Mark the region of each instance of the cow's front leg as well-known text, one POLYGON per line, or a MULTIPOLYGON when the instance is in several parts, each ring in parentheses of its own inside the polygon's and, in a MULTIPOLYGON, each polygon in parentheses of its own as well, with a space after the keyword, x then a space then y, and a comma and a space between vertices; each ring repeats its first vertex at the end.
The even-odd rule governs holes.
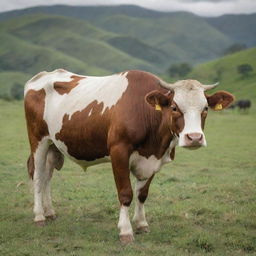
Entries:
POLYGON ((144 203, 148 195, 148 192, 150 184, 154 176, 153 174, 149 179, 145 180, 138 180, 137 178, 136 187, 136 198, 135 211, 133 219, 134 223, 135 221, 136 229, 136 233, 142 233, 149 232, 149 229, 148 224, 146 220, 144 207, 144 203))
POLYGON ((129 159, 130 153, 129 146, 122 144, 117 144, 119 145, 111 146, 110 153, 112 164, 114 176, 118 193, 118 197, 120 202, 120 214, 119 218, 118 227, 120 231, 119 237, 122 244, 126 244, 130 243, 134 240, 132 227, 130 222, 129 215, 129 207, 132 201, 133 194, 130 180, 129 159))

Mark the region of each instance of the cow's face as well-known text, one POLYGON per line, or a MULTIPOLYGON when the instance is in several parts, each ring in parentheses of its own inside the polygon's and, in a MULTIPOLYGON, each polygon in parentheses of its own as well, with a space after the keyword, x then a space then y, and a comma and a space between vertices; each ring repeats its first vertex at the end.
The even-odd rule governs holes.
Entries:
POLYGON ((170 94, 164 94, 159 91, 151 91, 146 97, 146 101, 158 111, 162 111, 162 121, 164 126, 169 126, 170 132, 178 136, 179 140, 178 145, 184 147, 191 149, 195 149, 206 145, 206 139, 203 130, 209 107, 214 110, 221 110, 229 106, 233 102, 234 98, 230 93, 221 91, 209 96, 205 94, 205 88, 200 82, 193 80, 183 80, 173 84, 174 88, 170 94))

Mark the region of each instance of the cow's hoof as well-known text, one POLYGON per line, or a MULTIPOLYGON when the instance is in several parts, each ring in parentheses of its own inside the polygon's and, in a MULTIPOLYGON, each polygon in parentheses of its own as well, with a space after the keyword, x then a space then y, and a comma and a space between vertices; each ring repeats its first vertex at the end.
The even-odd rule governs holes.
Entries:
POLYGON ((56 220, 57 216, 56 214, 53 215, 45 216, 47 220, 51 220, 50 221, 56 220))
POLYGON ((131 244, 134 240, 134 239, 133 235, 127 234, 129 235, 119 235, 120 241, 122 245, 126 245, 131 244))
POLYGON ((137 227, 136 230, 136 234, 149 233, 150 231, 148 226, 140 226, 142 227, 137 227))
POLYGON ((45 220, 40 220, 42 221, 35 221, 35 225, 39 227, 44 227, 46 225, 45 220))

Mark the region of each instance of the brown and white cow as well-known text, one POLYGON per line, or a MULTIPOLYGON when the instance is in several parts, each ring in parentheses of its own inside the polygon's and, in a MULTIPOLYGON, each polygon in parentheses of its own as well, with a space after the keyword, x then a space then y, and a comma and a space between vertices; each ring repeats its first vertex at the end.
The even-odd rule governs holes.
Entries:
POLYGON ((120 203, 120 215, 118 224, 121 242, 128 243, 133 240, 133 232, 128 212, 133 196, 130 180, 130 172, 137 178, 136 189, 136 206, 133 220, 138 231, 148 232, 148 224, 145 217, 144 204, 148 194, 148 190, 155 173, 159 171, 162 165, 174 159, 176 145, 189 148, 198 148, 207 144, 203 130, 208 107, 217 110, 227 108, 234 98, 229 92, 220 91, 210 96, 206 95, 205 91, 217 85, 206 86, 195 80, 187 80, 179 81, 173 84, 168 84, 152 74, 141 71, 130 71, 103 77, 80 76, 61 69, 51 72, 41 72, 28 81, 25 87, 25 109, 31 152, 28 162, 28 172, 34 183, 34 221, 40 225, 44 225, 46 218, 55 218, 55 212, 52 207, 49 183, 54 169, 61 169, 65 155, 84 168, 100 163, 111 161, 120 203))

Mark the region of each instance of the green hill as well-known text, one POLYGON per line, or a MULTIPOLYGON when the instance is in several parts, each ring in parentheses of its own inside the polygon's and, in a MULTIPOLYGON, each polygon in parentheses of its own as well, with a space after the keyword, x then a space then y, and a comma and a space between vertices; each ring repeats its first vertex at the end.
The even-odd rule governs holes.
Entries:
POLYGON ((142 41, 141 41, 134 37, 126 36, 116 36, 116 37, 109 38, 108 43, 114 47, 121 50, 134 57, 140 58, 141 59, 145 61, 147 61, 153 65, 163 65, 163 64, 168 62, 170 60, 169 59, 166 55, 165 51, 149 46, 142 41))
POLYGON ((123 52, 107 43, 107 40, 116 36, 115 34, 109 33, 95 27, 89 24, 85 21, 77 20, 70 18, 57 16, 37 15, 33 15, 25 18, 27 22, 22 21, 24 17, 16 18, 16 22, 7 22, 3 24, 4 30, 11 34, 28 42, 45 48, 57 50, 57 51, 81 61, 88 66, 91 66, 93 70, 97 67, 104 70, 104 72, 97 70, 94 73, 87 69, 82 68, 78 69, 75 66, 72 70, 76 72, 83 72, 92 74, 100 74, 121 71, 125 69, 130 69, 135 67, 151 71, 158 68, 145 61, 129 55, 123 52))
MULTIPOLYGON (((19 76, 20 84, 24 84, 27 78, 43 70, 50 71, 57 68, 64 68, 72 71, 78 73, 93 75, 102 75, 134 68, 152 71, 157 71, 159 70, 155 63, 153 64, 142 56, 138 56, 130 54, 125 50, 114 46, 116 38, 120 38, 116 34, 104 31, 89 24, 88 22, 67 17, 43 15, 32 15, 19 17, 0 23, 0 79, 4 71, 3 77, 6 78, 9 73, 8 79, 13 86, 17 79, 10 74, 24 74, 19 76)), ((149 48, 148 52, 151 52, 157 55, 157 50, 137 40, 133 40, 133 45, 134 49, 144 46, 144 50, 149 48)), ((6 85, 0 84, 0 96, 2 97, 10 94, 10 88, 6 92, 6 85)), ((132 40, 128 36, 127 40, 132 40)))
MULTIPOLYGON (((181 12, 169 13, 150 10, 136 6, 49 6, 30 8, 8 12, 0 13, 0 82, 8 78, 8 84, 15 84, 19 80, 20 84, 24 84, 27 78, 43 70, 49 71, 58 68, 64 68, 77 73, 93 75, 103 75, 130 69, 140 69, 160 74, 164 73, 171 64, 183 62, 188 62, 192 65, 217 58, 229 46, 237 42, 250 42, 250 46, 254 44, 254 31, 249 36, 246 24, 250 27, 254 22, 256 15, 243 16, 241 25, 231 21, 236 16, 228 17, 224 16, 210 19, 199 17, 190 13, 181 12), (228 25, 224 27, 225 18, 229 20, 228 25)), ((0 95, 7 95, 11 92, 6 89, 6 85, 0 84, 0 95)))
MULTIPOLYGON (((65 17, 40 15, 32 15, 30 20, 36 19, 21 27, 16 28, 9 31, 16 36, 42 46, 51 48, 62 52, 78 59, 89 65, 95 66, 110 72, 117 72, 135 67, 151 71, 156 70, 156 67, 135 56, 131 56, 108 44, 108 40, 117 36, 112 33, 106 32, 91 25, 85 21, 77 20, 65 17)), ((137 48, 136 43, 133 47, 137 48)), ((103 72, 99 72, 96 74, 100 74, 103 72)))
POLYGON ((217 81, 221 82, 217 89, 224 89, 234 93, 237 99, 241 99, 243 98, 250 99, 256 102, 256 57, 256 48, 252 48, 247 50, 246 50, 230 55, 224 57, 213 61, 196 66, 192 72, 187 76, 190 78, 199 80, 206 84, 207 83, 212 83, 217 81), (249 64, 252 66, 253 70, 252 74, 246 78, 242 78, 241 74, 237 73, 237 66, 242 64, 249 64))
POLYGON ((256 15, 255 13, 253 14, 249 14, 229 15, 225 15, 218 17, 205 18, 205 19, 208 23, 216 28, 223 33, 227 35, 235 41, 240 43, 245 44, 249 47, 255 46, 256 44, 256 32, 255 28, 256 26, 256 15))
POLYGON ((1 33, 0 38, 1 43, 0 46, 0 70, 5 71, 16 71, 34 74, 41 70, 52 70, 60 67, 68 69, 72 69, 78 72, 95 73, 99 73, 108 72, 83 62, 71 56, 69 56, 62 52, 46 47, 39 46, 13 36, 9 34, 1 33))
MULTIPOLYGON (((105 25, 101 23, 109 17, 118 15, 138 18, 141 20, 149 20, 157 22, 158 19, 165 19, 168 21, 175 20, 177 16, 181 15, 185 23, 190 24, 186 20, 186 16, 191 16, 191 14, 184 12, 161 12, 144 8, 138 6, 132 5, 108 6, 74 6, 57 5, 53 6, 42 6, 23 9, 0 13, 0 20, 4 20, 23 15, 29 14, 42 13, 59 15, 73 17, 87 20, 95 24, 99 23, 101 25, 105 25)), ((239 42, 251 47, 256 45, 256 32, 251 28, 254 28, 256 24, 256 14, 245 14, 229 15, 230 14, 217 17, 206 18, 200 17, 196 17, 205 22, 212 27, 216 28, 220 33, 224 34, 235 43, 239 42)), ((173 24, 167 21, 166 26, 173 26, 173 24)))
MULTIPOLYGON (((45 6, 29 8, 22 10, 13 11, 0 14, 0 20, 6 20, 15 17, 30 14, 53 14, 76 18, 87 21, 96 27, 109 32, 113 32, 121 37, 131 37, 132 45, 125 52, 134 57, 138 51, 133 49, 137 46, 140 51, 139 59, 144 60, 153 59, 157 52, 160 56, 156 63, 150 64, 155 66, 155 71, 166 69, 170 64, 184 61, 193 63, 197 63, 218 57, 225 49, 235 42, 230 38, 210 24, 203 18, 189 13, 181 12, 169 13, 150 10, 136 6, 125 6, 45 6), (160 57, 164 51, 165 58, 160 57), (142 43, 145 47, 140 47, 142 43)), ((125 42, 118 38, 115 42, 115 47, 123 51, 125 42)), ((75 30, 79 29, 79 25, 75 30)))
POLYGON ((223 34, 207 23, 201 18, 189 13, 177 13, 166 17, 154 18, 144 18, 121 15, 110 16, 98 20, 90 21, 94 24, 108 31, 120 34, 125 33, 125 34, 142 40, 153 47, 163 50, 169 58, 169 60, 166 64, 165 69, 171 63, 184 61, 189 62, 196 63, 215 58, 220 55, 223 50, 233 43, 231 40, 223 34))

